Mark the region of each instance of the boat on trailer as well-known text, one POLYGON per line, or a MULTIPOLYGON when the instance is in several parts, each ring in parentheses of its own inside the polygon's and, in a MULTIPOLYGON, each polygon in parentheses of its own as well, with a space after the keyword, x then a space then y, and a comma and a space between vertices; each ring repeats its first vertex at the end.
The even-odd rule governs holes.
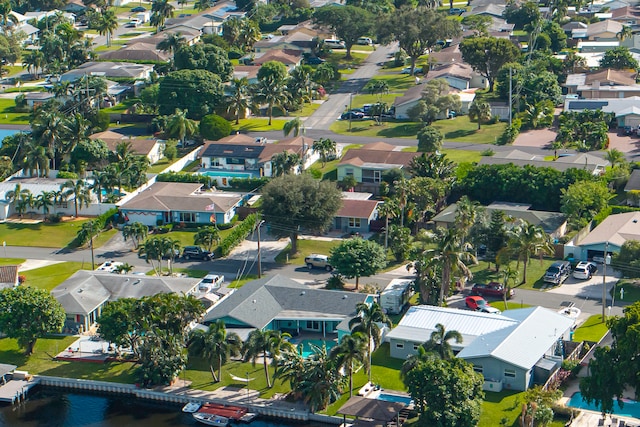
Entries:
POLYGON ((211 426, 215 426, 224 427, 228 425, 230 420, 228 418, 214 414, 208 413, 196 412, 192 414, 192 415, 195 420, 203 424, 211 426))

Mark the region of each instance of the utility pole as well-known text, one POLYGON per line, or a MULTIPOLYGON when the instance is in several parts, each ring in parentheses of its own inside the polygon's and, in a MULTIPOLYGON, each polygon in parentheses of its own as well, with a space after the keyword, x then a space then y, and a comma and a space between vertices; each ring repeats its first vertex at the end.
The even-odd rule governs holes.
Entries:
POLYGON ((94 248, 93 241, 93 220, 89 220, 90 230, 90 246, 91 254, 92 270, 95 270, 94 248))
POLYGON ((603 275, 602 298, 602 314, 603 324, 606 320, 606 276, 607 262, 608 246, 608 242, 606 242, 605 245, 604 257, 603 268, 603 275))
POLYGON ((257 256, 258 274, 258 278, 261 278, 262 270, 261 249, 261 245, 260 228, 262 224, 266 221, 262 220, 258 222, 257 229, 257 244, 258 252, 257 256))
POLYGON ((509 127, 513 126, 512 125, 512 68, 510 68, 509 71, 509 127))
POLYGON ((352 110, 352 93, 350 93, 349 102, 349 109, 348 113, 349 117, 349 125, 348 132, 351 132, 352 130, 352 114, 353 114, 351 110, 352 110))

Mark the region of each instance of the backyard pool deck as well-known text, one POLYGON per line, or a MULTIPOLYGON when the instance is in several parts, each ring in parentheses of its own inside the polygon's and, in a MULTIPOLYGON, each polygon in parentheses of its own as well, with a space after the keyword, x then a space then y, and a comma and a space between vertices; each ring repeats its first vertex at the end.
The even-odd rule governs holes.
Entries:
POLYGON ((104 363, 110 358, 115 357, 114 353, 108 350, 109 343, 103 340, 97 340, 91 336, 82 335, 66 349, 59 353, 56 357, 56 360, 89 362, 96 363, 104 363))

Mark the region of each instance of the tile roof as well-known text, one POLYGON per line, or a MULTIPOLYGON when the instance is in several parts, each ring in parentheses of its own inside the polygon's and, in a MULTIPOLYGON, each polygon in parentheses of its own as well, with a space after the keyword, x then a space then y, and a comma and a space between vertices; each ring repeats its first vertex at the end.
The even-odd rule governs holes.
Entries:
POLYGON ((610 33, 617 34, 623 29, 623 24, 613 20, 605 20, 588 25, 587 30, 587 36, 590 37, 597 36, 603 33, 610 33))
POLYGON ((301 53, 297 55, 293 54, 294 51, 290 50, 290 49, 286 51, 277 49, 273 49, 266 52, 259 57, 255 57, 254 64, 261 65, 269 61, 276 61, 281 62, 286 65, 295 65, 299 64, 302 59, 301 53))
POLYGON ((158 143, 158 140, 150 139, 107 139, 99 138, 104 141, 108 148, 111 152, 115 152, 118 145, 124 142, 127 142, 131 144, 131 148, 133 153, 138 155, 147 156, 158 143))
POLYGON ((459 78, 465 80, 471 80, 472 74, 473 72, 472 67, 465 63, 452 63, 448 64, 442 65, 429 71, 428 75, 425 78, 425 80, 431 80, 448 76, 459 78))
POLYGON ((343 198, 341 207, 335 216, 337 217, 350 218, 370 218, 380 202, 373 200, 366 200, 344 199, 343 198))
POLYGON ((13 287, 18 284, 18 273, 19 265, 7 265, 5 266, 0 266, 0 288, 13 287))
POLYGON ((314 141, 310 138, 302 136, 292 138, 289 138, 281 140, 276 143, 268 143, 263 145, 264 148, 259 157, 261 162, 265 162, 270 161, 274 154, 286 151, 290 153, 302 155, 303 151, 310 149, 312 146, 314 141))
POLYGON ((631 173, 631 174, 627 183, 625 186, 624 191, 639 190, 640 190, 640 169, 634 169, 631 173))
POLYGON ((583 239, 578 242, 580 246, 599 244, 607 242, 620 247, 628 240, 640 240, 640 212, 627 212, 629 213, 614 214, 610 215, 595 228, 583 239))
POLYGON ((616 70, 609 68, 593 73, 587 74, 585 77, 585 84, 590 85, 599 82, 602 84, 610 82, 619 85, 626 85, 628 86, 635 85, 637 73, 621 70, 616 70))
POLYGON ((169 52, 159 50, 156 43, 151 43, 146 40, 144 41, 133 42, 133 43, 114 51, 106 52, 100 55, 101 60, 132 61, 149 61, 168 62, 171 56, 169 52))
POLYGON ((389 165, 401 167, 407 167, 410 163, 412 159, 422 154, 421 153, 394 151, 387 151, 375 149, 367 149, 368 145, 366 145, 362 148, 358 149, 349 149, 339 163, 340 165, 349 164, 360 166, 366 164, 385 165, 389 165))

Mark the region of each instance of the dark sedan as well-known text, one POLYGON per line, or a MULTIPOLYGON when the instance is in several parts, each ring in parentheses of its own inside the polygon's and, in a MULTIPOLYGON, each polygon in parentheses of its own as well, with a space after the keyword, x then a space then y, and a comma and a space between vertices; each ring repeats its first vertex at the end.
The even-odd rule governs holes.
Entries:
MULTIPOLYGON (((471 293, 474 295, 479 295, 485 297, 489 297, 504 298, 504 296, 507 291, 501 283, 495 282, 491 282, 487 284, 476 283, 472 288, 471 293)), ((515 294, 514 290, 509 288, 507 295, 507 299, 512 298, 515 294)))

